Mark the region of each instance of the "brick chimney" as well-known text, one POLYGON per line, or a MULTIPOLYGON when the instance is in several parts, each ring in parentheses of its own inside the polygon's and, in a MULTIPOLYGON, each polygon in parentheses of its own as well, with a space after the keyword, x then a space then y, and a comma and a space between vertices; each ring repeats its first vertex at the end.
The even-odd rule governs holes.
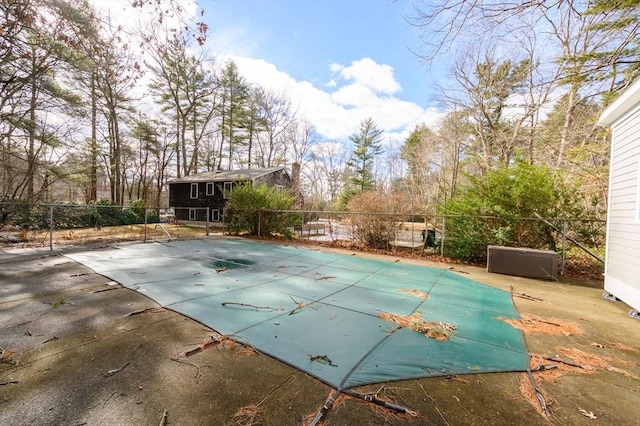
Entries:
POLYGON ((291 192, 295 199, 294 204, 294 208, 301 208, 303 203, 303 197, 300 190, 300 170, 301 168, 299 162, 295 162, 292 164, 291 185, 291 192))

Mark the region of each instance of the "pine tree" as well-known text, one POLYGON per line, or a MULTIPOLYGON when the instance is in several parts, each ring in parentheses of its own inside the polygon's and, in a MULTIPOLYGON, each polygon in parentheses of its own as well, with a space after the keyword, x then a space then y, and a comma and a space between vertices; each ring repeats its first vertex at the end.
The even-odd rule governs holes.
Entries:
POLYGON ((350 176, 347 183, 343 189, 339 202, 339 208, 345 208, 351 198, 357 194, 366 191, 374 189, 376 185, 374 177, 374 161, 376 157, 383 152, 381 144, 383 131, 377 127, 376 123, 370 118, 361 122, 359 133, 355 133, 349 138, 354 145, 354 149, 350 159, 347 164, 350 176))
POLYGON ((172 111, 176 135, 177 167, 177 176, 194 174, 198 172, 200 144, 206 133, 206 128, 215 115, 214 102, 213 98, 216 90, 216 83, 212 75, 203 69, 204 58, 191 54, 184 43, 176 39, 158 47, 155 57, 155 63, 152 69, 155 75, 150 85, 150 89, 165 112, 172 111))
POLYGON ((246 126, 248 105, 250 97, 250 87, 239 73, 236 63, 232 61, 228 61, 225 65, 219 80, 220 96, 218 104, 218 112, 221 122, 220 128, 222 139, 219 153, 220 161, 222 158, 222 152, 226 142, 228 149, 228 160, 227 167, 230 171, 233 167, 234 157, 242 146, 246 145, 247 135, 243 130, 246 126))
POLYGON ((370 118, 369 118, 360 123, 360 132, 352 135, 350 139, 354 145, 354 150, 348 166, 353 167, 354 175, 351 179, 351 183, 358 193, 375 188, 374 171, 374 161, 375 157, 383 152, 381 144, 383 131, 377 127, 376 123, 370 118))

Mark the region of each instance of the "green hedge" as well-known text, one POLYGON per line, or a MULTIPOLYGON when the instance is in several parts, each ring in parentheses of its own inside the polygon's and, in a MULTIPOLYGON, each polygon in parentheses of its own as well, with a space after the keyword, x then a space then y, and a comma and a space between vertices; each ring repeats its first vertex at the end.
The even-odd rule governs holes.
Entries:
MULTIPOLYGON (((107 200, 101 200, 92 205, 70 204, 53 205, 53 224, 55 229, 66 229, 140 224, 144 223, 145 208, 143 200, 131 201, 125 209, 107 200)), ((50 205, 31 205, 16 203, 2 203, 0 206, 4 220, 1 226, 12 226, 24 229, 48 229, 50 225, 50 205)), ((158 211, 148 212, 147 223, 156 223, 160 222, 158 211)))
POLYGON ((580 218, 582 213, 577 202, 580 196, 565 185, 561 177, 547 167, 534 165, 527 162, 518 160, 512 165, 491 170, 481 177, 471 178, 469 184, 447 201, 441 212, 448 216, 446 220, 446 237, 444 243, 444 256, 468 261, 481 262, 486 260, 486 245, 499 245, 538 248, 556 249, 554 236, 551 228, 540 220, 522 220, 538 216, 546 218, 576 217, 580 218))

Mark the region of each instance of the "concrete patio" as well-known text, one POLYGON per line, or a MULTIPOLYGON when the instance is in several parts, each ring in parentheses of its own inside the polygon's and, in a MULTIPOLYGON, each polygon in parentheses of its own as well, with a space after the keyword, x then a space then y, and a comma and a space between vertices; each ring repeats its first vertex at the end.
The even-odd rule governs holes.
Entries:
MULTIPOLYGON (((192 320, 162 308, 139 293, 123 288, 64 256, 60 251, 11 249, 0 252, 0 346, 3 351, 0 366, 0 424, 45 424, 227 425, 236 424, 289 425, 309 424, 334 390, 306 374, 247 347, 225 339, 211 340, 215 332, 192 320)), ((599 282, 547 282, 487 273, 481 268, 384 257, 393 260, 447 269, 492 286, 512 291, 534 367, 544 365, 552 369, 532 372, 550 415, 545 416, 527 373, 471 374, 394 382, 358 388, 360 393, 374 393, 383 400, 410 408, 417 415, 399 414, 353 397, 340 396, 322 420, 327 425, 427 425, 597 424, 636 425, 640 420, 640 321, 627 317, 628 306, 602 298, 599 282)), ((371 254, 346 252, 359 257, 377 257, 371 254)))

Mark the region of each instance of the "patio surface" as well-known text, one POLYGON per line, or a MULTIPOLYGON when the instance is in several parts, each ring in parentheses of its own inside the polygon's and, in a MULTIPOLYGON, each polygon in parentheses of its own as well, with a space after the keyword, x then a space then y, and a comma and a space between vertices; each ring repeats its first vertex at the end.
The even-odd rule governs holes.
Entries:
MULTIPOLYGON (((4 351, 0 367, 0 424, 234 424, 293 425, 309 423, 333 392, 334 380, 313 369, 338 369, 315 361, 307 373, 224 337, 205 325, 174 311, 169 301, 167 310, 140 293, 123 287, 55 251, 14 250, 0 252, 0 346, 4 351)), ((523 319, 514 326, 522 326, 528 350, 533 356, 530 366, 555 365, 551 370, 532 373, 549 409, 548 421, 541 412, 527 374, 510 372, 460 375, 460 371, 449 371, 430 378, 417 378, 362 386, 357 380, 352 386, 360 395, 376 394, 381 400, 409 408, 416 416, 395 413, 342 393, 322 421, 335 425, 404 424, 548 424, 638 424, 640 412, 640 322, 626 316, 628 306, 601 298, 602 289, 588 283, 555 283, 491 274, 475 267, 439 264, 338 250, 314 249, 324 259, 356 258, 364 264, 402 264, 407 271, 422 265, 436 268, 437 274, 482 282, 489 289, 515 292, 514 302, 523 319)), ((323 310, 303 309, 298 313, 263 323, 270 326, 308 312, 314 316, 323 310)), ((300 248, 258 243, 272 253, 286 253, 300 248)), ((290 270, 294 258, 280 257, 275 272, 290 270)), ((87 249, 77 248, 64 253, 74 258, 87 249)), ((308 274, 307 279, 326 283, 332 281, 308 274)), ((310 309, 323 298, 307 298, 310 309)), ((324 277, 339 275, 309 268, 324 277)), ((215 237, 198 242, 215 245, 215 237)), ((119 250, 98 248, 94 254, 119 250)), ((189 288, 202 290, 195 280, 189 288)), ((166 279, 178 270, 169 268, 166 279)))

